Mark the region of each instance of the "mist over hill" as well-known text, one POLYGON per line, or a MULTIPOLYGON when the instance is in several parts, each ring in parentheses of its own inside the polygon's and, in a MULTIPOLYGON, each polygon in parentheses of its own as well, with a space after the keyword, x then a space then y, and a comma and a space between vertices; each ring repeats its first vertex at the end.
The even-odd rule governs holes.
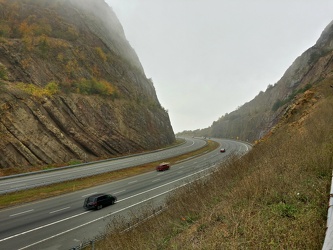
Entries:
POLYGON ((178 134, 196 136, 207 136, 228 138, 241 139, 241 140, 253 142, 262 138, 273 128, 286 113, 296 112, 293 102, 301 95, 316 85, 325 78, 329 78, 332 74, 333 62, 332 63, 333 49, 333 22, 331 22, 322 33, 316 44, 307 50, 295 60, 278 82, 273 85, 269 84, 265 92, 261 92, 252 100, 246 103, 234 111, 226 114, 222 114, 218 120, 213 122, 211 126, 205 129, 190 131, 184 131, 178 134))
POLYGON ((192 180, 183 187, 176 190, 166 199, 166 206, 159 214, 149 205, 141 214, 135 213, 131 223, 121 218, 116 222, 112 221, 112 226, 117 226, 115 230, 109 230, 106 238, 95 245, 103 249, 245 249, 332 249, 332 197, 333 139, 333 67, 332 62, 333 28, 331 22, 324 31, 316 44, 297 58, 278 83, 269 87, 255 98, 232 113, 224 115, 209 128, 202 130, 182 132, 187 135, 197 135, 231 137, 242 139, 258 140, 249 152, 241 157, 235 155, 215 166, 210 174, 199 175, 196 181, 192 180), (150 217, 138 224, 138 218, 154 213, 150 217), (127 225, 136 225, 129 229, 127 225))
POLYGON ((112 9, 102 0, 0 0, 0 139, 0 168, 25 167, 66 164, 71 161, 90 161, 159 148, 173 143, 175 139, 168 113, 160 104, 152 81, 146 77, 142 66, 135 52, 126 39, 122 26, 112 9))

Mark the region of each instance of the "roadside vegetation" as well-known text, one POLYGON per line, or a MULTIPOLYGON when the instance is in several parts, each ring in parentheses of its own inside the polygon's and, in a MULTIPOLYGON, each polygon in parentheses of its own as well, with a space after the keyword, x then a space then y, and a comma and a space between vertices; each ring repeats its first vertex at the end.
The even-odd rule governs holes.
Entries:
MULTIPOLYGON (((34 201, 59 195, 103 184, 133 176, 151 171, 155 171, 155 167, 161 162, 153 162, 138 166, 110 172, 93 176, 87 177, 65 182, 37 188, 7 194, 3 195, 0 195, 0 209, 17 205, 28 202, 34 201)), ((165 161, 170 162, 170 165, 176 164, 176 163, 201 154, 206 153, 215 149, 220 145, 213 141, 209 140, 207 144, 202 148, 192 152, 175 157, 162 160, 165 161)))
MULTIPOLYGON (((235 158, 224 164, 213 174, 174 192, 167 200, 166 207, 161 213, 129 230, 125 230, 129 225, 124 224, 125 218, 115 218, 110 226, 111 230, 103 241, 95 244, 95 249, 234 249, 321 249, 324 239, 326 227, 328 204, 333 163, 333 100, 332 95, 328 98, 321 99, 309 110, 300 109, 290 118, 284 122, 268 137, 255 146, 252 151, 240 159, 235 158)), ((141 215, 135 214, 131 225, 136 224, 141 215)), ((151 214, 152 207, 147 207, 143 214, 151 214)))

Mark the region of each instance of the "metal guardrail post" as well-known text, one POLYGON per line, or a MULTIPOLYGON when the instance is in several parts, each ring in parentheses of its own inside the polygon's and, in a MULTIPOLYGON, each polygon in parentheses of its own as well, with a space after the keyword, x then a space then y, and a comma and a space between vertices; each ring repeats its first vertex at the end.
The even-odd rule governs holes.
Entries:
POLYGON ((322 250, 332 250, 333 248, 333 171, 332 173, 331 186, 330 193, 329 204, 327 216, 327 226, 325 238, 322 250))

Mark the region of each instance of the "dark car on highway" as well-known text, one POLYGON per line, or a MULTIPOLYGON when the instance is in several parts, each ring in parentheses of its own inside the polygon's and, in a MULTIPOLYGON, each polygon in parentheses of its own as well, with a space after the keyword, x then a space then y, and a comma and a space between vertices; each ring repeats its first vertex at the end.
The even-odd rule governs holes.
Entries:
POLYGON ((113 195, 101 193, 102 194, 95 194, 90 196, 85 199, 83 207, 86 209, 94 209, 98 210, 104 207, 109 205, 113 205, 117 200, 117 197, 113 196, 113 195))
POLYGON ((157 172, 158 171, 162 171, 171 169, 170 168, 170 167, 169 163, 164 162, 160 164, 156 167, 157 172))

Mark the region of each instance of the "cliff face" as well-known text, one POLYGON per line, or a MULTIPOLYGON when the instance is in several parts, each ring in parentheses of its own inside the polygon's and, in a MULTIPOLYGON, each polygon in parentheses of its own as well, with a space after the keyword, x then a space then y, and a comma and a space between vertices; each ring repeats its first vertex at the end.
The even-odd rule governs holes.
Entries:
MULTIPOLYGON (((316 44, 301 55, 294 62, 287 70, 281 79, 274 85, 269 85, 266 91, 260 93, 251 101, 243 105, 237 110, 223 116, 210 127, 201 131, 197 131, 196 134, 200 135, 230 138, 238 138, 243 140, 254 141, 260 139, 270 131, 278 122, 283 117, 294 107, 300 97, 302 100, 302 95, 309 96, 308 90, 316 87, 317 85, 326 81, 327 88, 331 91, 329 84, 333 74, 333 21, 325 29, 316 44)), ((311 94, 311 98, 320 98, 311 94)))
POLYGON ((64 164, 72 159, 85 160, 93 160, 158 148, 173 143, 175 139, 168 114, 158 101, 152 81, 146 78, 143 69, 135 52, 126 39, 120 23, 110 7, 102 0, 89 0, 85 1, 71 0, 0 0, 0 164, 0 168, 55 164, 64 164))

